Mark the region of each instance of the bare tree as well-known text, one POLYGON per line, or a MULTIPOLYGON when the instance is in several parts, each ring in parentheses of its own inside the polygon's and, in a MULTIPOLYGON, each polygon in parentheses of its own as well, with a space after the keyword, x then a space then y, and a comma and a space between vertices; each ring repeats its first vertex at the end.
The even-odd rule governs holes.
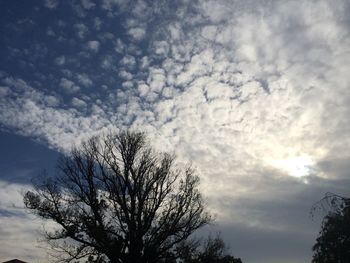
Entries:
POLYGON ((203 201, 198 189, 199 179, 190 167, 182 169, 176 167, 174 156, 164 153, 158 153, 149 146, 143 133, 126 131, 105 136, 94 137, 82 144, 81 148, 74 148, 69 156, 62 156, 58 162, 58 175, 36 186, 36 190, 26 192, 24 196, 25 206, 41 218, 53 220, 59 225, 59 229, 45 232, 46 237, 58 254, 61 262, 75 262, 85 260, 92 262, 134 263, 169 262, 176 245, 185 240, 197 229, 209 223, 212 219, 204 210, 203 201))

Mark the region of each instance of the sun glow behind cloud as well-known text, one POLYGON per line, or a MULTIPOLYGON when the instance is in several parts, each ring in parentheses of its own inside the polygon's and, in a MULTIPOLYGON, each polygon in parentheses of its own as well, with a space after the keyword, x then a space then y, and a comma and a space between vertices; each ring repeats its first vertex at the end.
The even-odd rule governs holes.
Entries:
POLYGON ((268 161, 269 164, 274 167, 281 170, 282 171, 287 173, 288 175, 299 178, 304 177, 309 175, 313 172, 315 163, 311 157, 307 155, 299 155, 301 156, 290 157, 283 159, 273 159, 268 161))

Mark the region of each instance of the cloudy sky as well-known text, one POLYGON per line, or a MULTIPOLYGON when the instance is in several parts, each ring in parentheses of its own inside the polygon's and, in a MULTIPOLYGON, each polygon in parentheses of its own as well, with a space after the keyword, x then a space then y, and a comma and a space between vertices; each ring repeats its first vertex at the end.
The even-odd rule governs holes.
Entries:
POLYGON ((30 187, 30 180, 44 169, 53 171, 58 154, 67 152, 71 146, 101 131, 130 128, 146 131, 156 149, 175 152, 180 162, 192 162, 201 177, 201 189, 208 203, 208 208, 216 217, 216 222, 209 231, 220 232, 235 256, 241 257, 245 263, 309 263, 312 255, 311 248, 318 233, 321 215, 312 220, 309 215, 310 207, 328 191, 349 196, 350 178, 350 74, 350 1, 329 1, 187 0, 171 1, 79 0, 65 1, 53 0, 39 1, 1 0, 0 5, 0 261, 17 258, 33 262, 46 262, 44 244, 37 243, 41 224, 23 209, 21 193, 30 187))

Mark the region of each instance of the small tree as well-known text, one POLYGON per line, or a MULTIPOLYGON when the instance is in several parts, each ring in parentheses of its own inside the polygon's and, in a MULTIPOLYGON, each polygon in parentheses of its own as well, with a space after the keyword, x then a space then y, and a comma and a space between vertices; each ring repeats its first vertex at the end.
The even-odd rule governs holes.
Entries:
POLYGON ((191 168, 177 169, 172 155, 157 153, 148 146, 144 133, 127 131, 93 138, 82 144, 81 148, 74 148, 69 156, 64 156, 59 159, 57 176, 37 185, 34 191, 25 192, 24 199, 25 206, 41 218, 52 220, 60 226, 58 230, 46 231, 45 235, 47 240, 58 253, 58 259, 64 262, 72 262, 82 260, 90 262, 135 263, 168 262, 176 246, 185 240, 197 229, 209 223, 212 219, 204 210, 203 201, 198 189, 199 179, 191 168))
POLYGON ((314 253, 312 263, 348 263, 350 259, 350 199, 334 194, 328 193, 323 199, 314 206, 314 208, 328 206, 328 211, 326 216, 324 217, 319 235, 313 248, 314 253))

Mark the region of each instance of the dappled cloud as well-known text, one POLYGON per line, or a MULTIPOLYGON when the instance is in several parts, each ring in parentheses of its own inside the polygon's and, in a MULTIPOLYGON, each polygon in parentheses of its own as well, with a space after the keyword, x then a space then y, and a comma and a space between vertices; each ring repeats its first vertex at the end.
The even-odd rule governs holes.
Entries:
MULTIPOLYGON (((348 12, 350 7, 346 1, 267 1, 181 1, 177 3, 135 1, 129 4, 123 1, 104 1, 100 4, 85 0, 71 7, 80 19, 64 21, 63 17, 57 22, 50 22, 50 35, 63 47, 56 53, 47 44, 38 42, 26 51, 14 46, 8 46, 10 58, 28 58, 23 67, 32 67, 36 74, 29 77, 2 67, 0 74, 0 125, 21 135, 32 137, 59 151, 66 152, 72 145, 100 132, 129 128, 146 131, 152 143, 158 150, 176 152, 180 162, 191 162, 201 176, 201 187, 211 209, 217 216, 217 220, 226 224, 237 222, 249 228, 269 229, 287 237, 290 228, 300 228, 300 234, 312 239, 315 234, 308 223, 307 206, 320 197, 320 191, 336 189, 343 191, 340 181, 348 177, 349 139, 350 94, 348 90, 350 82, 350 45, 348 12), (306 220, 293 220, 286 216, 285 221, 278 221, 277 211, 281 206, 276 199, 293 209, 304 202, 300 195, 310 198, 302 211, 295 212, 306 220), (40 67, 38 61, 51 61, 50 69, 40 67), (98 8, 106 17, 101 14, 87 15, 98 8), (113 26, 116 20, 121 21, 117 29, 113 26), (267 213, 256 207, 261 203, 267 213), (70 52, 68 47, 74 47, 76 52, 70 52)), ((43 4, 49 10, 60 10, 64 2, 49 0, 43 4)), ((306 247, 303 256, 309 253, 306 247)))

